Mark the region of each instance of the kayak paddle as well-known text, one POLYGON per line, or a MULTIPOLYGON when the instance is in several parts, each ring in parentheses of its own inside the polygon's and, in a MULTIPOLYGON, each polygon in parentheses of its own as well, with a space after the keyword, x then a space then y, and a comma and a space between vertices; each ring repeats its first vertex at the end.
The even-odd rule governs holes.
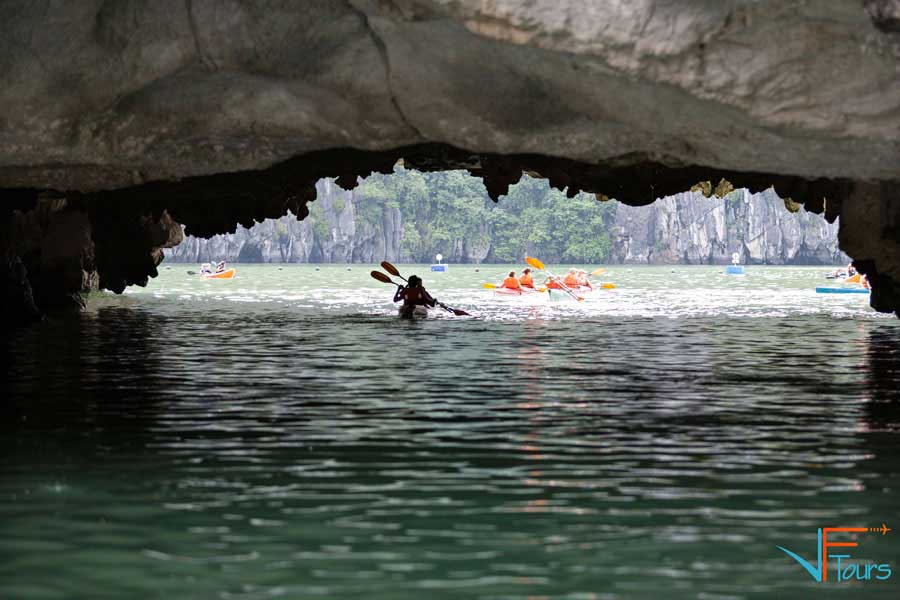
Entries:
POLYGON ((391 284, 396 285, 399 287, 404 287, 390 279, 390 277, 378 271, 373 270, 370 274, 375 279, 382 282, 391 284))
POLYGON ((546 273, 551 279, 556 281, 560 286, 561 288, 578 301, 584 301, 584 298, 576 294, 557 277, 545 269, 544 263, 533 257, 526 257, 525 258, 526 263, 535 268, 546 273))
POLYGON ((483 283, 483 288, 492 290, 497 289, 497 286, 495 284, 489 283, 483 283))
MULTIPOLYGON (((392 264, 387 261, 382 261, 381 266, 387 271, 405 281, 408 280, 401 275, 400 276, 399 270, 392 264)), ((435 302, 444 309, 452 313, 456 316, 472 316, 464 310, 451 308, 439 301, 435 298, 435 302)), ((381 281, 385 281, 376 276, 376 272, 379 275, 384 275, 376 271, 372 271, 372 276, 381 281)), ((387 278, 391 283, 395 283, 385 276, 383 277, 387 278)))
POLYGON ((381 265, 386 271, 392 275, 399 277, 405 281, 408 280, 400 275, 399 270, 395 266, 390 263, 386 261, 381 261, 381 265))
POLYGON ((597 276, 602 274, 606 272, 606 268, 601 267, 594 270, 589 274, 592 276, 597 276))

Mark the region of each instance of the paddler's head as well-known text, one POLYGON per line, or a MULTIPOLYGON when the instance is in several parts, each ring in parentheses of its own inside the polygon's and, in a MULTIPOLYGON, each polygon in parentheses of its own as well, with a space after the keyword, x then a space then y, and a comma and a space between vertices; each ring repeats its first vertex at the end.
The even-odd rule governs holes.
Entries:
POLYGON ((422 279, 417 276, 413 275, 409 277, 408 282, 408 287, 414 288, 416 287, 420 287, 422 284, 422 279))
POLYGON ((531 273, 531 269, 529 268, 525 268, 523 271, 523 275, 526 275, 531 273))
POLYGON ((515 277, 515 271, 510 271, 508 275, 508 277, 515 277))

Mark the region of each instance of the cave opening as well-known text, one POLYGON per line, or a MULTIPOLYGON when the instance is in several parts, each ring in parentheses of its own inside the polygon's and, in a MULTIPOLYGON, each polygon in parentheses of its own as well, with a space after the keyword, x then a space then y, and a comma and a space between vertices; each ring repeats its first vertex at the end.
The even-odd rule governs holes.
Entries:
POLYGON ((157 274, 165 253, 174 261, 301 262, 377 263, 379 259, 424 263, 440 252, 457 263, 519 263, 525 255, 542 254, 550 263, 723 264, 732 261, 750 264, 838 264, 851 259, 872 286, 871 305, 881 312, 896 312, 891 238, 894 213, 882 209, 876 235, 860 235, 864 227, 871 231, 873 207, 884 206, 896 186, 866 184, 840 179, 810 179, 766 173, 739 173, 692 166, 673 166, 638 156, 624 156, 604 166, 537 155, 488 156, 441 145, 419 145, 385 152, 327 151, 287 161, 264 170, 189 178, 96 192, 58 192, 50 190, 15 190, 17 203, 7 208, 7 257, 11 298, 22 298, 26 313, 80 310, 84 305, 83 292, 104 288, 120 294, 129 285, 144 285, 157 274), (233 233, 259 225, 269 232, 236 242, 233 233), (781 221, 798 213, 811 235, 781 221), (355 239, 357 222, 371 237, 362 243, 355 239), (300 235, 284 214, 296 215, 303 231, 300 235), (838 244, 834 243, 836 221, 843 215, 838 244), (213 237, 220 244, 198 241, 213 237))

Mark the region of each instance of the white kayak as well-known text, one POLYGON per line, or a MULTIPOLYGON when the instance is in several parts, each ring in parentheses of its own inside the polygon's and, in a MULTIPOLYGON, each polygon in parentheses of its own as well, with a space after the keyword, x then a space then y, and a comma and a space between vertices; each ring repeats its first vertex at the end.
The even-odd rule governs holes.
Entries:
POLYGON ((400 306, 398 309, 398 316, 402 318, 417 319, 427 318, 430 314, 429 308, 422 305, 418 305, 413 307, 405 306, 400 306))

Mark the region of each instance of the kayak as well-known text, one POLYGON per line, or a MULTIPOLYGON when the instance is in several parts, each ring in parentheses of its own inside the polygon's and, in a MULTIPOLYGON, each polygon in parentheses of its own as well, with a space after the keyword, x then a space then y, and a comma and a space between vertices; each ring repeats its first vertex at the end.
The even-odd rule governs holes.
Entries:
POLYGON ((524 297, 532 297, 540 293, 539 291, 535 290, 518 290, 498 287, 494 291, 495 296, 524 297))
POLYGON ((231 268, 224 271, 217 273, 201 273, 201 277, 205 279, 231 279, 235 277, 236 270, 235 268, 231 268))
POLYGON ((871 291, 865 288, 851 287, 833 287, 817 286, 815 290, 816 293, 827 294, 869 294, 871 291))
POLYGON ((402 318, 417 319, 427 318, 429 315, 429 311, 428 307, 422 305, 418 305, 411 307, 407 305, 403 305, 398 308, 398 316, 402 318))

